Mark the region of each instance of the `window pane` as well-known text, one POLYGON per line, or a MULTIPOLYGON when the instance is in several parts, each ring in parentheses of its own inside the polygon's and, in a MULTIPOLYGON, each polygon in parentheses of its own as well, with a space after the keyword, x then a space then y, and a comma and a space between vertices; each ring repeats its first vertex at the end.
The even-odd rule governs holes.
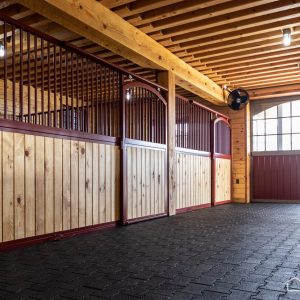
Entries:
POLYGON ((291 131, 291 118, 283 118, 282 120, 281 118, 282 126, 282 132, 278 132, 281 133, 290 133, 291 131))
POLYGON ((262 119, 264 119, 264 111, 259 113, 258 113, 254 115, 253 116, 253 120, 262 119))
POLYGON ((257 139, 257 151, 265 151, 265 136, 258 136, 257 139))
POLYGON ((291 103, 289 102, 287 103, 285 103, 278 106, 278 116, 281 117, 288 117, 292 114, 290 113, 291 103))
POLYGON ((295 133, 300 133, 300 117, 293 117, 292 120, 292 132, 295 133))
POLYGON ((289 134, 285 135, 282 135, 282 142, 281 149, 278 150, 291 150, 291 135, 289 134))
POLYGON ((292 104, 292 115, 295 116, 300 116, 300 100, 296 100, 298 101, 293 101, 292 104))
POLYGON ((292 137, 292 150, 300 150, 300 134, 293 134, 292 137))
POLYGON ((270 120, 266 120, 266 134, 277 134, 277 119, 268 119, 270 120))
POLYGON ((257 134, 260 135, 264 135, 265 133, 265 120, 258 120, 257 123, 257 134))
POLYGON ((252 141, 252 151, 258 151, 258 140, 257 142, 258 138, 257 136, 253 136, 252 141))
POLYGON ((252 123, 252 132, 253 130, 252 134, 254 135, 258 135, 257 126, 257 122, 255 119, 252 123))
POLYGON ((272 107, 266 110, 266 118, 277 118, 277 106, 273 106, 275 107, 272 107))
POLYGON ((266 136, 266 150, 268 151, 272 151, 277 150, 277 135, 269 135, 271 136, 266 136))

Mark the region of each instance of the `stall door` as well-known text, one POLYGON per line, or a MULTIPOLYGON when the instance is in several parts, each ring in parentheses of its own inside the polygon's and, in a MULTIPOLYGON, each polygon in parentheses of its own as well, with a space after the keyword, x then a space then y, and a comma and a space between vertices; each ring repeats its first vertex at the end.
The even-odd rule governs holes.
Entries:
POLYGON ((123 206, 123 224, 159 217, 166 215, 168 210, 167 205, 167 174, 166 115, 167 111, 166 102, 158 90, 146 84, 135 82, 131 82, 123 86, 123 112, 124 116, 122 149, 123 153, 123 198, 122 202, 123 206))
POLYGON ((231 130, 229 122, 223 118, 218 118, 213 121, 212 156, 212 205, 217 205, 226 203, 231 202, 231 130))

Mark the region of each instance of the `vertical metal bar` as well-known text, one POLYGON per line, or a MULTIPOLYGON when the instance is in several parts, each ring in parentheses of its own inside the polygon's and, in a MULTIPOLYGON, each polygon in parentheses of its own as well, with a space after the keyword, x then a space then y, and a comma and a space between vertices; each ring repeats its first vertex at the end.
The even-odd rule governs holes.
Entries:
POLYGON ((90 125, 89 120, 90 120, 89 113, 89 62, 86 58, 86 67, 85 71, 86 85, 86 112, 87 110, 86 117, 86 132, 89 132, 90 125))
POLYGON ((69 53, 66 49, 65 51, 65 56, 64 54, 65 60, 65 82, 66 80, 65 86, 65 90, 66 106, 65 119, 66 117, 65 123, 66 121, 66 129, 69 129, 70 127, 69 107, 69 86, 68 81, 69 83, 68 68, 69 70, 68 66, 69 62, 68 63, 69 57, 69 53))
POLYGON ((152 142, 153 142, 153 134, 152 130, 153 122, 153 118, 152 103, 152 98, 149 90, 148 92, 149 105, 150 109, 150 120, 149 125, 150 123, 150 136, 149 141, 152 142))
POLYGON ((94 85, 94 63, 92 63, 91 68, 91 133, 94 133, 95 131, 95 123, 94 118, 95 120, 94 113, 94 91, 93 93, 94 85))
MULTIPOLYGON (((44 123, 44 41, 45 40, 41 39, 41 100, 42 116, 41 114, 42 125, 46 125, 44 123)), ((36 75, 37 77, 37 74, 36 75)))
POLYGON ((19 93, 19 104, 20 110, 19 108, 20 121, 23 122, 23 85, 23 31, 24 30, 20 29, 20 76, 19 93))
POLYGON ((104 129, 103 131, 104 135, 107 135, 107 83, 107 79, 106 75, 107 75, 106 67, 104 67, 104 99, 103 103, 104 107, 103 106, 104 125, 104 129))
POLYGON ((37 124, 38 118, 38 103, 37 86, 37 37, 38 36, 34 35, 34 57, 35 61, 34 62, 35 74, 34 78, 35 92, 34 96, 35 100, 35 124, 37 124))
POLYGON ((103 70, 102 69, 102 65, 99 66, 100 72, 100 104, 98 109, 100 114, 100 119, 99 123, 100 129, 100 134, 102 134, 103 136, 104 130, 104 124, 103 119, 104 121, 103 114, 103 82, 103 78, 102 74, 103 70))
POLYGON ((78 65, 79 63, 78 54, 76 54, 76 98, 77 114, 77 120, 76 129, 79 130, 80 130, 79 123, 80 122, 79 115, 80 117, 79 108, 79 65, 78 65))
POLYGON ((54 74, 54 127, 57 127, 57 97, 56 99, 57 91, 57 76, 56 71, 57 73, 56 67, 57 69, 56 62, 56 46, 54 43, 53 48, 53 52, 54 52, 53 56, 54 74))
POLYGON ((13 120, 17 119, 16 118, 16 82, 15 65, 15 27, 16 26, 12 25, 12 64, 13 82, 12 92, 13 104, 13 120))
POLYGON ((85 58, 81 57, 81 101, 81 131, 84 131, 84 119, 85 121, 84 115, 85 111, 84 110, 84 79, 84 59, 85 58))
POLYGON ((4 22, 4 47, 5 51, 4 58, 4 119, 7 119, 7 24, 8 23, 4 22))
POLYGON ((47 103, 48 111, 48 126, 52 126, 51 117, 51 100, 50 95, 51 91, 50 82, 50 68, 51 64, 50 55, 50 43, 51 42, 47 41, 47 56, 48 70, 47 68, 48 74, 47 73, 48 81, 48 105, 47 103))
POLYGON ((109 120, 108 127, 108 135, 111 135, 111 117, 112 119, 111 110, 111 88, 112 90, 111 83, 111 70, 109 67, 109 71, 108 86, 108 115, 109 119, 107 120, 109 120))
POLYGON ((75 122, 74 113, 74 60, 74 53, 72 50, 71 55, 70 61, 71 65, 71 125, 70 129, 74 130, 74 120, 75 122))
POLYGON ((98 65, 96 62, 96 117, 95 115, 96 119, 95 123, 96 125, 96 134, 99 134, 99 102, 98 95, 99 97, 98 90, 98 84, 99 86, 98 77, 98 65))
POLYGON ((60 46, 59 56, 60 54, 59 64, 60 62, 60 128, 61 128, 65 127, 63 125, 63 103, 62 99, 63 95, 63 80, 62 75, 63 77, 62 66, 62 49, 60 46))

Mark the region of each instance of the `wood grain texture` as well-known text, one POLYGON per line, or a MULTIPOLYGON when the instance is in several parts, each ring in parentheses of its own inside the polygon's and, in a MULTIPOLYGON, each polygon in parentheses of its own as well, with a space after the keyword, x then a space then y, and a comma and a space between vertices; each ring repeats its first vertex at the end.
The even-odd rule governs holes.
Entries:
POLYGON ((216 158, 215 161, 215 168, 216 172, 215 183, 215 202, 219 202, 231 200, 231 160, 227 159, 216 158))
POLYGON ((167 187, 164 179, 166 175, 165 160, 165 150, 150 149, 132 146, 126 146, 127 156, 127 168, 126 172, 127 180, 127 190, 128 194, 127 199, 127 220, 149 216, 157 214, 165 213, 167 208, 165 206, 165 190, 167 187), (150 163, 147 166, 146 163, 150 163))
POLYGON ((176 209, 186 208, 211 203, 211 161, 210 157, 205 157, 196 155, 177 152, 176 155, 176 171, 177 175, 176 188, 176 209))
POLYGON ((71 229, 92 225, 96 225, 119 220, 120 182, 120 151, 117 146, 86 142, 72 141, 63 139, 0 131, 0 186, 1 190, 0 201, 0 219, 0 242, 8 241, 71 229))

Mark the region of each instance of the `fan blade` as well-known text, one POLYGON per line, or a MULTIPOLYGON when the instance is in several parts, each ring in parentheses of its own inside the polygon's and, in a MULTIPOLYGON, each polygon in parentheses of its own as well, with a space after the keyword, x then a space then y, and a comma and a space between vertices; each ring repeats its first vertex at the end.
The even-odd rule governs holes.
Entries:
POLYGON ((243 95, 245 96, 241 96, 241 103, 247 103, 249 98, 248 95, 243 95))

